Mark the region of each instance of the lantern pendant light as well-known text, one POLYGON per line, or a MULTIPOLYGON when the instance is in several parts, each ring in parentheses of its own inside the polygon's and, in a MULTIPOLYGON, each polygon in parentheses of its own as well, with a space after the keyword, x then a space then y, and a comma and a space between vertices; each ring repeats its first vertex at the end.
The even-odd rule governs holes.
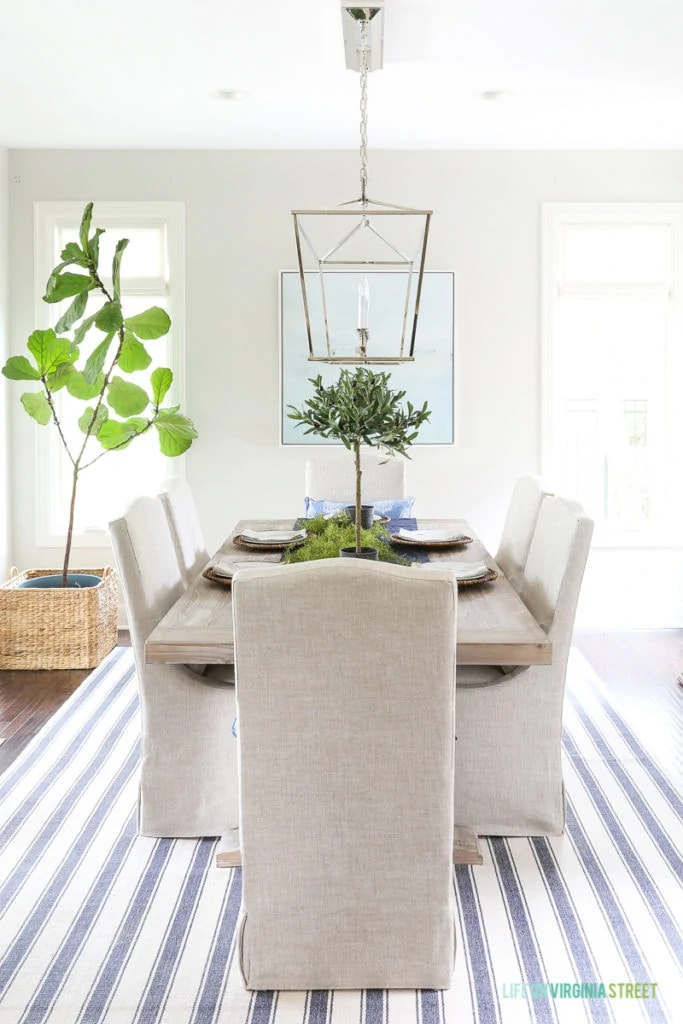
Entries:
POLYGON ((371 6, 361 7, 341 2, 347 66, 360 71, 360 197, 331 208, 292 210, 309 361, 339 364, 395 364, 414 361, 414 355, 431 211, 375 200, 368 197, 367 128, 368 72, 382 67, 384 1, 378 0, 371 6))

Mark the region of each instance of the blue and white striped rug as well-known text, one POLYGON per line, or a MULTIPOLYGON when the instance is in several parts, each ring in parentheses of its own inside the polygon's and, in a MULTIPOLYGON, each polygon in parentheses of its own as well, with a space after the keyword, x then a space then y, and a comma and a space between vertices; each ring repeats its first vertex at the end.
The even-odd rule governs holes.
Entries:
POLYGON ((681 719, 651 708, 662 720, 640 723, 615 705, 583 659, 573 651, 566 714, 567 833, 563 838, 486 842, 483 867, 456 869, 455 884, 459 915, 457 967, 449 992, 378 992, 246 993, 241 987, 233 942, 240 901, 241 872, 214 868, 214 841, 159 841, 136 837, 135 819, 139 726, 135 674, 130 650, 117 650, 93 673, 0 780, 0 1023, 5 1024, 320 1024, 495 1024, 499 1022, 683 1022, 681 857, 683 842, 681 787, 671 768, 680 749, 681 719), (624 987, 645 983, 658 986, 647 990, 624 987), (656 750, 642 736, 655 735, 656 750))

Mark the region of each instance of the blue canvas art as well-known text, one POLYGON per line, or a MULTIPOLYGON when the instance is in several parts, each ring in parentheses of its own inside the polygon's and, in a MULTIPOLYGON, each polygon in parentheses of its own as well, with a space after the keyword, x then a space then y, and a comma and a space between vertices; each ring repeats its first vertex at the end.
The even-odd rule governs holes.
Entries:
MULTIPOLYGON (((432 412, 430 420, 421 428, 417 444, 446 445, 454 443, 454 272, 425 271, 413 362, 396 365, 376 366, 372 369, 391 373, 390 387, 406 391, 406 399, 420 407, 426 400, 432 412)), ((335 443, 313 435, 305 435, 303 429, 287 417, 288 405, 299 407, 313 394, 310 379, 320 374, 327 386, 339 376, 341 366, 308 361, 308 345, 299 277, 297 271, 282 271, 280 280, 281 316, 281 441, 283 445, 322 445, 335 443)), ((379 353, 395 351, 395 337, 400 336, 401 296, 405 292, 404 275, 396 272, 368 271, 368 278, 372 273, 372 307, 370 311, 370 343, 368 351, 379 353)), ((353 339, 358 306, 359 274, 343 271, 329 277, 326 289, 330 323, 341 325, 340 334, 353 339)), ((322 304, 319 291, 312 286, 309 291, 309 313, 314 331, 322 322, 322 304)), ((318 274, 311 272, 313 281, 318 274)))

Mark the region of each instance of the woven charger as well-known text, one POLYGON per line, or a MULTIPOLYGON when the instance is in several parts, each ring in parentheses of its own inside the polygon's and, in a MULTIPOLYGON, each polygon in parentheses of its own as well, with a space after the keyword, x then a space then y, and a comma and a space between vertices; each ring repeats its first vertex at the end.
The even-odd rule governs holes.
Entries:
POLYGON ((304 543, 305 538, 291 541, 282 541, 267 543, 262 543, 252 542, 246 539, 242 535, 238 535, 232 538, 232 543, 241 548, 252 551, 281 551, 294 546, 298 546, 304 543))
POLYGON ((404 544, 408 546, 431 548, 438 548, 459 546, 463 546, 473 542, 473 538, 466 536, 456 540, 440 541, 410 540, 396 534, 391 534, 389 539, 398 544, 404 544))
POLYGON ((484 583, 492 582, 498 578, 498 572, 490 568, 489 568, 486 574, 480 577, 461 580, 457 580, 458 587, 467 586, 484 583))
MULTIPOLYGON (((218 583, 224 586, 231 587, 232 577, 227 577, 223 575, 215 574, 212 566, 208 566, 202 573, 203 577, 212 582, 218 583)), ((255 561, 254 565, 259 565, 255 561)))

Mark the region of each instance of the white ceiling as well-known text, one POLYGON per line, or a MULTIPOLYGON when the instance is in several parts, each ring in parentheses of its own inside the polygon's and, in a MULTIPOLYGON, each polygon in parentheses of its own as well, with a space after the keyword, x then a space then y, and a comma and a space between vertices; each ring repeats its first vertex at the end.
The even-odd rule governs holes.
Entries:
MULTIPOLYGON (((339 0, 104 0, 5 1, 0 7, 0 144, 11 147, 102 148, 346 148, 358 145, 358 74, 345 70, 339 0), (230 102, 215 98, 217 89, 247 89, 248 99, 230 102)), ((683 147, 683 3, 679 0, 386 0, 385 68, 370 75, 369 148, 512 148, 683 147), (486 102, 480 94, 490 90, 506 90, 501 99, 486 102)))

